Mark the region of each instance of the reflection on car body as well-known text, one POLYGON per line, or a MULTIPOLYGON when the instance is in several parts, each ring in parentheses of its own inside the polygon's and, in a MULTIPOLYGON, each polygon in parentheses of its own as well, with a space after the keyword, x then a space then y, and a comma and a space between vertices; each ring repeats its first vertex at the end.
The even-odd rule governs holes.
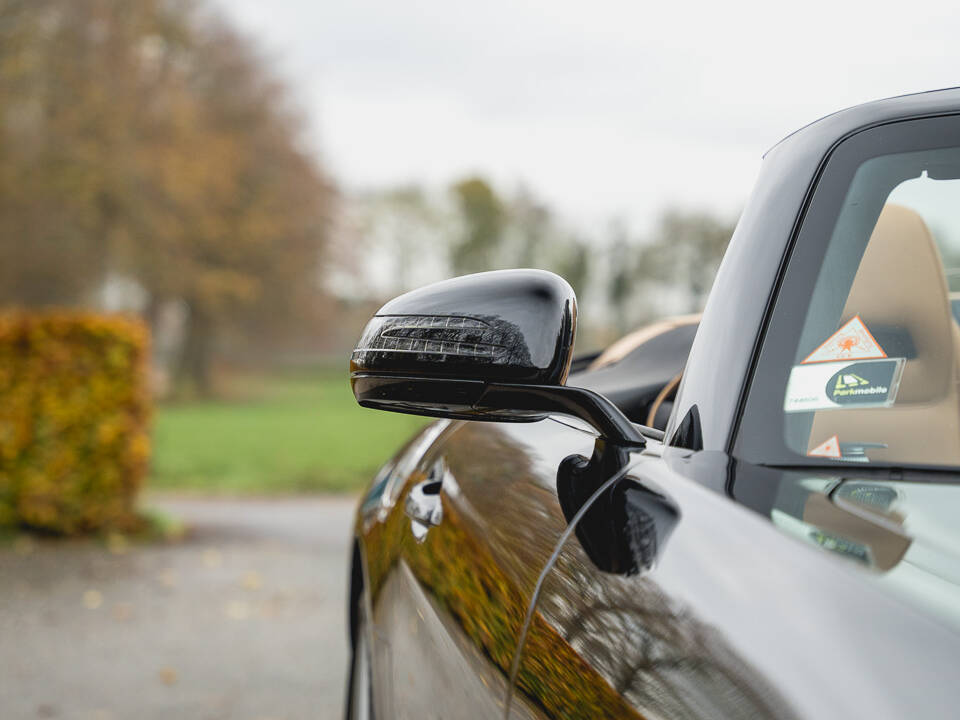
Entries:
POLYGON ((354 651, 348 718, 361 717, 369 695, 373 716, 467 718, 953 718, 960 701, 955 675, 960 653, 960 391, 960 328, 956 319, 960 221, 960 89, 883 100, 832 115, 788 137, 769 152, 702 315, 646 328, 595 359, 572 360, 577 301, 564 281, 540 270, 486 273, 437 284, 389 302, 370 323, 350 364, 354 393, 365 406, 444 418, 407 446, 375 479, 357 517, 350 602, 354 651))

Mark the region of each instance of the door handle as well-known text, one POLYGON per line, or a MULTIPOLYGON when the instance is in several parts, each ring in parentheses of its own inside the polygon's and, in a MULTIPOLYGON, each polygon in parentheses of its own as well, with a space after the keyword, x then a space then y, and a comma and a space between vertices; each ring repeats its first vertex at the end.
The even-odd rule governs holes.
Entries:
POLYGON ((442 480, 427 480, 415 485, 408 494, 405 503, 405 513, 411 520, 411 532, 417 542, 423 542, 430 528, 439 525, 442 520, 442 505, 440 493, 442 486, 442 480))

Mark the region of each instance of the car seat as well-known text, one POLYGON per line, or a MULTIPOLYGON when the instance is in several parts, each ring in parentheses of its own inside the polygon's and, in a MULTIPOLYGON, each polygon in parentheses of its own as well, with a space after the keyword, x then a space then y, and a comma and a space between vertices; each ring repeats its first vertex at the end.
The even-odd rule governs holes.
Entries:
POLYGON ((845 305, 840 326, 858 314, 868 328, 892 328, 908 335, 911 342, 895 404, 891 407, 815 411, 808 451, 836 434, 841 443, 884 443, 887 447, 868 450, 869 459, 877 462, 960 465, 960 405, 957 386, 960 351, 960 329, 953 318, 943 266, 938 250, 924 221, 914 210, 890 204, 884 206, 865 250, 845 305))

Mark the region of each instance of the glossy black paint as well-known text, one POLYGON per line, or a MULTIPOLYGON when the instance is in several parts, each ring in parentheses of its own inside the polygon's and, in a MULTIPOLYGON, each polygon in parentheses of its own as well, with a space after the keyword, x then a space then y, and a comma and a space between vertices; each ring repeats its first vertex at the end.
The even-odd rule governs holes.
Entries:
POLYGON ((537 577, 567 525, 553 492, 557 467, 568 453, 589 453, 595 436, 551 419, 530 425, 440 421, 396 456, 391 472, 363 503, 357 545, 365 567, 363 602, 368 602, 379 717, 442 717, 448 720, 500 716, 506 694, 508 672, 537 577), (406 499, 415 487, 432 479, 441 481, 442 520, 418 542, 411 518, 405 512, 406 499))
POLYGON ((418 377, 441 377, 549 385, 562 385, 569 371, 576 323, 576 298, 568 283, 557 275, 541 270, 509 270, 474 274, 436 283, 395 298, 382 307, 366 326, 351 358, 351 373, 402 375, 418 377))
POLYGON ((354 392, 359 404, 365 407, 426 416, 456 419, 513 422, 531 422, 541 420, 551 413, 568 415, 585 420, 611 441, 626 446, 641 447, 646 443, 645 436, 660 439, 664 436, 661 431, 632 424, 616 407, 602 396, 588 390, 573 387, 491 383, 476 380, 442 379, 396 376, 368 375, 357 372, 352 379, 354 392))
POLYGON ((532 408, 536 411, 573 416, 588 422, 609 442, 625 447, 642 448, 646 443, 646 437, 661 439, 663 433, 654 429, 632 424, 620 410, 603 396, 586 389, 562 386, 558 387, 525 385, 519 386, 515 385, 491 384, 478 403, 478 408, 482 411, 488 407, 493 411, 499 408, 532 408))
MULTIPOLYGON (((647 490, 630 487, 621 482, 611 487, 592 503, 577 524, 575 533, 582 549, 596 567, 604 572, 632 575, 651 566, 658 551, 664 546, 678 515, 678 509, 664 496, 647 490)), ((631 453, 598 437, 591 459, 580 455, 572 455, 564 459, 557 471, 557 497, 568 524, 588 500, 612 477, 629 464, 631 453)))
MULTIPOLYGON (((677 509, 667 542, 658 546, 652 562, 648 546, 635 545, 635 575, 608 573, 593 560, 602 550, 588 552, 577 536, 564 545, 539 594, 536 615, 546 623, 525 641, 515 703, 528 709, 577 692, 581 704, 566 703, 536 717, 807 718, 954 718, 960 693, 953 682, 960 644, 956 630, 886 587, 901 566, 883 566, 883 546, 902 544, 902 533, 891 530, 889 519, 862 506, 855 512, 838 505, 831 492, 806 490, 805 483, 832 478, 735 464, 731 473, 723 455, 673 453, 670 459, 634 455, 629 473, 609 501, 627 503, 630 491, 662 499, 677 509), (544 654, 544 633, 557 633, 565 643, 549 649, 574 668, 584 664, 602 676, 609 691, 587 697, 571 677, 550 671, 554 661, 544 654), (858 523, 859 543, 872 543, 870 565, 840 544, 824 545, 818 538, 850 534, 851 521, 858 523), (778 509, 805 521, 807 535, 791 537, 771 527, 771 513, 778 509), (733 499, 750 499, 750 509, 704 487, 696 479, 704 474, 726 476, 733 499)), ((594 543, 611 537, 610 555, 622 553, 623 542, 616 534, 602 533, 593 536, 594 543)), ((626 508, 611 508, 609 517, 627 517, 626 508)), ((635 532, 624 521, 622 535, 635 532)), ((885 482, 870 478, 873 489, 885 482)))
POLYGON ((681 372, 686 361, 697 330, 697 324, 687 324, 667 330, 645 342, 617 363, 590 371, 572 372, 568 384, 589 389, 607 398, 623 411, 633 422, 645 424, 651 406, 662 388, 681 372))
MULTIPOLYGON (((366 327, 351 360, 351 383, 357 401, 364 407, 444 418, 515 422, 539 421, 551 413, 569 414, 591 423, 611 442, 642 448, 646 440, 614 404, 590 390, 562 386, 571 363, 576 321, 576 298, 569 284, 550 272, 533 270, 485 272, 441 282, 402 296, 386 304, 366 327)), ((646 433, 660 439, 661 432, 646 428, 646 433)))
POLYGON ((639 718, 953 718, 960 703, 955 671, 960 654, 960 622, 907 592, 919 558, 945 563, 927 579, 946 594, 960 585, 960 561, 909 523, 918 512, 907 500, 934 485, 946 506, 960 478, 851 468, 776 469, 748 463, 732 454, 746 390, 785 265, 822 166, 838 143, 865 128, 916 117, 960 113, 960 90, 876 102, 834 115, 790 137, 771 151, 721 269, 690 355, 664 445, 652 438, 642 450, 607 447, 587 425, 553 419, 518 425, 467 422, 448 424, 398 456, 362 503, 356 531, 365 596, 370 608, 380 717, 639 718), (411 488, 442 476, 443 520, 417 544, 401 507, 411 488), (590 504, 583 503, 615 468, 628 474, 590 504), (582 518, 575 528, 566 525, 578 511, 582 518))

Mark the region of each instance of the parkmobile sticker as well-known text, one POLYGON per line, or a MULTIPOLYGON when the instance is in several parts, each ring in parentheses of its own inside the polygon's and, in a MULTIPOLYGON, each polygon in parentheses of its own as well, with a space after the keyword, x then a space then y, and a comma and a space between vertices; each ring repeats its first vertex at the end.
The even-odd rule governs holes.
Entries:
POLYGON ((788 413, 832 409, 847 409, 892 406, 895 401, 905 362, 905 358, 888 358, 881 360, 871 360, 855 362, 822 362, 793 366, 787 385, 784 402, 784 411, 788 413))
POLYGON ((887 358, 886 354, 858 315, 852 318, 801 362, 806 364, 847 360, 861 360, 887 358))

